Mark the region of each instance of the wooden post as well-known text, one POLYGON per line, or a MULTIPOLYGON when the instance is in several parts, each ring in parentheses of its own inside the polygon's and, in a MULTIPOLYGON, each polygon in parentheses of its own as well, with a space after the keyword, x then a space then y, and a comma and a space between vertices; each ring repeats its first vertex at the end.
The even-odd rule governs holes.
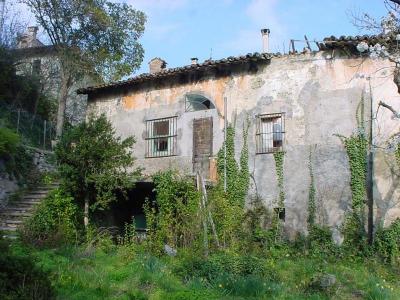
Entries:
MULTIPOLYGON (((202 218, 203 228, 203 239, 204 253, 207 258, 208 254, 208 231, 204 204, 203 195, 201 195, 199 203, 200 213, 200 217, 202 218)), ((197 188, 200 193, 201 191, 201 184, 200 173, 201 172, 197 171, 196 179, 197 183, 197 188)))
POLYGON ((305 40, 307 44, 307 48, 311 51, 312 51, 311 48, 310 44, 306 35, 304 35, 305 40))
POLYGON ((47 132, 46 127, 46 120, 44 120, 44 124, 43 135, 44 133, 43 142, 43 149, 46 149, 46 130, 47 132))

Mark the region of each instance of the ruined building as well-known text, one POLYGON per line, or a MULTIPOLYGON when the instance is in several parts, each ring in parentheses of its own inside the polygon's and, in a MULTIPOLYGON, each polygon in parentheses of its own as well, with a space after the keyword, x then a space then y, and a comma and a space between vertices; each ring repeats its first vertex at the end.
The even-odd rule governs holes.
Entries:
MULTIPOLYGON (((56 49, 51 45, 45 45, 37 37, 39 27, 33 26, 27 28, 27 32, 19 36, 17 42, 17 48, 12 50, 18 62, 17 71, 20 75, 25 74, 31 74, 37 76, 40 80, 42 92, 52 96, 56 102, 60 88, 60 67, 56 49)), ((70 89, 65 112, 67 120, 73 124, 77 123, 84 120, 86 107, 86 98, 78 95, 75 93, 76 89, 89 84, 89 81, 85 79, 78 83, 70 89)))
POLYGON ((279 190, 274 153, 284 151, 283 180, 286 230, 290 233, 305 231, 307 226, 307 206, 311 184, 310 165, 314 179, 318 216, 318 222, 331 226, 336 240, 340 241, 339 229, 345 214, 351 207, 351 198, 349 160, 340 136, 348 137, 360 131, 372 132, 373 148, 373 188, 375 225, 384 221, 386 225, 400 215, 397 187, 399 180, 390 137, 398 133, 399 119, 392 119, 392 111, 377 108, 380 100, 400 110, 400 98, 393 80, 393 65, 389 60, 382 58, 373 59, 358 52, 356 46, 369 37, 330 38, 318 44, 319 50, 285 55, 268 53, 268 30, 262 30, 264 52, 217 60, 208 60, 200 63, 195 58, 186 66, 168 69, 166 62, 157 57, 149 62, 150 72, 127 80, 80 89, 77 93, 88 95, 88 113, 106 115, 121 136, 125 137, 134 135, 137 141, 134 151, 138 165, 144 168, 145 175, 150 175, 157 171, 173 168, 192 175, 199 169, 209 180, 214 180, 216 156, 223 143, 225 118, 236 127, 236 153, 238 157, 243 144, 242 129, 248 118, 250 122, 248 138, 250 171, 253 179, 249 195, 257 194, 263 199, 265 206, 272 209, 277 206, 279 190))

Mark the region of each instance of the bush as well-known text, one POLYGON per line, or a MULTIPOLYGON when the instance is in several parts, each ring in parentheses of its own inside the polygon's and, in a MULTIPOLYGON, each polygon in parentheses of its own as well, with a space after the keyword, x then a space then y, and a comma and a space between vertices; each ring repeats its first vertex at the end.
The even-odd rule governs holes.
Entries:
POLYGON ((12 155, 16 152, 17 146, 18 146, 20 142, 20 138, 18 134, 12 130, 7 128, 0 128, 0 158, 6 158, 12 155))
POLYGON ((19 184, 24 184, 29 182, 33 180, 32 172, 34 171, 33 164, 33 157, 31 153, 21 144, 21 137, 17 133, 10 129, 6 128, 0 128, 0 158, 4 163, 4 169, 0 171, 6 172, 10 176, 18 180, 19 184))
POLYGON ((7 300, 22 299, 20 300, 45 299, 54 299, 54 293, 49 279, 47 274, 36 266, 35 265, 31 257, 27 256, 17 256, 11 253, 10 253, 8 245, 0 236, 0 299, 7 300))
POLYGON ((180 177, 175 171, 168 171, 159 173, 154 176, 154 182, 156 189, 156 203, 151 203, 147 202, 144 208, 149 232, 146 242, 148 249, 155 254, 161 254, 165 243, 174 248, 190 248, 194 249, 202 233, 200 231, 199 209, 200 195, 196 188, 192 179, 187 177, 180 177))
POLYGON ((227 252, 223 252, 212 255, 206 259, 199 256, 195 256, 188 254, 181 256, 174 268, 174 273, 181 277, 186 279, 198 277, 199 278, 205 278, 211 282, 221 274, 229 274, 237 276, 241 276, 254 275, 271 277, 271 275, 264 267, 263 260, 254 256, 244 256, 227 252))
POLYGON ((377 254, 383 258, 385 262, 392 263, 400 256, 400 217, 387 228, 380 227, 377 231, 375 236, 374 245, 375 250, 377 254))
POLYGON ((31 217, 25 222, 21 232, 21 238, 25 241, 38 246, 62 244, 76 240, 78 236, 78 211, 79 213, 78 207, 74 203, 72 197, 66 195, 59 189, 52 192, 38 207, 32 217, 31 217))
POLYGON ((337 248, 333 241, 332 237, 332 233, 329 227, 326 226, 312 225, 308 237, 309 247, 312 254, 319 254, 326 255, 333 254, 337 248))

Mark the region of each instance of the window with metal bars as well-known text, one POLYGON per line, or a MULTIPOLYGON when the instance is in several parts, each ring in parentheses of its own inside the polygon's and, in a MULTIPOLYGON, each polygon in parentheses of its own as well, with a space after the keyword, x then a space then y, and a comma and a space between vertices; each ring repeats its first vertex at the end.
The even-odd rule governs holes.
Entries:
POLYGON ((280 151, 283 151, 284 144, 285 128, 285 124, 284 113, 276 113, 274 114, 265 114, 257 116, 256 141, 256 150, 257 154, 272 153, 280 151))
POLYGON ((176 155, 177 141, 177 117, 176 116, 172 117, 164 118, 148 120, 146 122, 146 158, 171 156, 176 155))

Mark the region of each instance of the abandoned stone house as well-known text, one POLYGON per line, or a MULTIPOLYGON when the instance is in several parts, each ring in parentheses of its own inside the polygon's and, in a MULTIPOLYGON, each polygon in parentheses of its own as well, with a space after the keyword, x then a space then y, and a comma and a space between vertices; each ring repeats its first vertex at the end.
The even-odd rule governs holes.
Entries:
MULTIPOLYGON (((27 28, 27 32, 18 36, 16 49, 12 51, 16 58, 17 62, 17 74, 23 75, 26 74, 37 76, 40 81, 40 85, 42 92, 51 97, 56 101, 60 90, 60 66, 56 49, 51 45, 45 45, 37 38, 39 28, 35 26, 31 26, 27 28)), ((86 78, 75 84, 69 91, 65 112, 67 120, 73 124, 78 123, 85 119, 86 98, 76 94, 75 90, 91 83, 86 78)))
MULTIPOLYGON (((395 218, 400 216, 400 206, 397 188, 399 180, 392 150, 388 141, 390 137, 398 132, 399 120, 393 119, 390 111, 378 108, 378 102, 382 100, 400 110, 400 96, 393 81, 392 63, 385 59, 374 59, 360 55, 356 48, 357 44, 368 37, 338 38, 331 37, 318 45, 319 50, 284 55, 271 53, 265 47, 261 54, 257 53, 200 63, 194 58, 188 66, 168 69, 165 61, 157 57, 149 62, 150 72, 127 80, 79 89, 78 94, 86 94, 88 98, 88 114, 105 114, 122 137, 135 136, 137 141, 134 151, 137 165, 143 167, 145 176, 161 170, 172 168, 187 174, 194 174, 198 169, 210 180, 215 179, 215 161, 217 153, 223 144, 225 119, 236 127, 236 153, 238 157, 243 144, 242 129, 248 118, 250 122, 248 138, 250 171, 253 179, 249 195, 259 195, 265 206, 272 209, 276 206, 279 191, 273 153, 284 150, 285 227, 289 233, 306 231, 307 209, 309 195, 311 163, 315 184, 319 222, 332 227, 336 239, 340 241, 339 229, 345 214, 351 207, 350 172, 346 151, 338 135, 350 136, 359 130, 361 119, 367 130, 373 132, 374 180, 373 188, 375 223, 383 222, 387 225, 395 218)), ((268 30, 263 30, 264 46, 268 47, 268 30)))

